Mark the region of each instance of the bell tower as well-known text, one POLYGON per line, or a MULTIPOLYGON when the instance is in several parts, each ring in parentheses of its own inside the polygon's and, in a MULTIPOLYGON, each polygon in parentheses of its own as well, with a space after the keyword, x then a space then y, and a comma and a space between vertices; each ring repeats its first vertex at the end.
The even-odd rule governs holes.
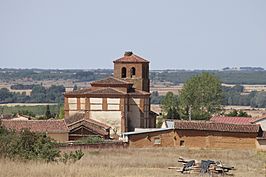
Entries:
POLYGON ((139 90, 149 92, 150 90, 149 70, 149 61, 146 60, 134 54, 130 51, 126 52, 125 52, 124 56, 114 61, 113 60, 114 66, 114 77, 117 78, 122 79, 126 81, 131 82, 133 83, 133 87, 139 90))

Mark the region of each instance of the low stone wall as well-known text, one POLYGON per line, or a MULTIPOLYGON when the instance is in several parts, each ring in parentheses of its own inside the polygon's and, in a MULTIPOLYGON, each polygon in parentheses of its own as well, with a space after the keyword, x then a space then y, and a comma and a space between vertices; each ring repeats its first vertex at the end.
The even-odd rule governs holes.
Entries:
POLYGON ((126 148, 128 147, 127 144, 121 141, 105 141, 107 142, 92 144, 75 144, 71 143, 67 144, 60 144, 59 147, 60 150, 73 150, 73 151, 81 149, 81 150, 94 149, 101 149, 116 148, 114 149, 121 148, 126 148))

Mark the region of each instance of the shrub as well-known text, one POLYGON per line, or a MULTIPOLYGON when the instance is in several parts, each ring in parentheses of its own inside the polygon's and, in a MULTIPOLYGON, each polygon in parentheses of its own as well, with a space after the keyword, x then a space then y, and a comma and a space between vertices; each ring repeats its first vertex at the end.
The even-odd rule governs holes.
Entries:
POLYGON ((52 141, 52 139, 43 133, 36 133, 32 132, 27 129, 25 129, 18 133, 17 132, 8 130, 1 126, 1 121, 0 123, 0 157, 8 158, 12 159, 29 160, 43 160, 47 162, 57 161, 63 159, 67 161, 70 160, 73 162, 75 162, 83 157, 84 153, 81 150, 73 152, 70 152, 70 154, 64 153, 62 157, 56 143, 52 141))

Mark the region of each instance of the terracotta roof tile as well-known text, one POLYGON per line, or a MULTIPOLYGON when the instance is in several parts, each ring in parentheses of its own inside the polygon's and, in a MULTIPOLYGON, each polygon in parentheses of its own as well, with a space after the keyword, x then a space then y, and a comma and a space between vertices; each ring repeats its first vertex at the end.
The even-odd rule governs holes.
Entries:
POLYGON ((83 113, 77 113, 69 117, 65 118, 65 121, 67 125, 68 126, 72 124, 76 124, 75 123, 80 121, 82 120, 86 120, 93 124, 97 125, 95 126, 100 126, 106 129, 109 129, 110 127, 110 126, 103 123, 97 121, 93 119, 86 118, 85 114, 83 113))
POLYGON ((105 87, 103 88, 97 89, 97 90, 89 92, 89 94, 104 94, 102 95, 106 94, 119 95, 125 95, 126 93, 122 91, 118 90, 114 88, 109 87, 105 87))
POLYGON ((100 135, 103 136, 109 135, 109 128, 111 127, 106 128, 106 126, 103 127, 101 123, 100 125, 99 122, 95 123, 97 122, 90 120, 92 119, 85 119, 78 121, 72 124, 68 125, 68 127, 71 133, 71 131, 74 131, 81 126, 83 126, 95 133, 100 135))
POLYGON ((210 121, 218 123, 222 123, 237 124, 250 124, 258 119, 250 117, 228 117, 222 116, 218 116, 216 117, 212 117, 210 120, 210 121))
POLYGON ((201 130, 212 131, 231 132, 253 133, 255 133, 259 131, 259 127, 260 126, 251 124, 249 125, 228 124, 222 123, 216 123, 208 121, 175 121, 175 129, 188 130, 201 130))
POLYGON ((2 125, 8 129, 12 129, 16 131, 20 131, 23 129, 28 129, 33 132, 68 132, 68 129, 64 120, 2 120, 2 125))
POLYGON ((106 94, 119 95, 124 95, 127 93, 122 91, 121 91, 117 89, 110 87, 90 87, 92 88, 83 89, 76 91, 69 92, 65 93, 65 96, 73 96, 80 95, 99 94, 104 94, 102 95, 106 94))
POLYGON ((122 58, 116 59, 118 60, 112 61, 115 63, 149 63, 149 61, 142 58, 132 53, 131 52, 131 56, 130 54, 128 55, 125 54, 122 58))
POLYGON ((133 85, 133 83, 128 82, 117 78, 111 77, 106 78, 101 80, 99 80, 92 82, 91 83, 92 86, 96 86, 107 85, 115 85, 119 86, 120 84, 120 86, 129 85, 133 85))
POLYGON ((75 114, 65 118, 65 121, 67 125, 68 125, 81 120, 85 118, 85 114, 83 113, 77 113, 75 114))

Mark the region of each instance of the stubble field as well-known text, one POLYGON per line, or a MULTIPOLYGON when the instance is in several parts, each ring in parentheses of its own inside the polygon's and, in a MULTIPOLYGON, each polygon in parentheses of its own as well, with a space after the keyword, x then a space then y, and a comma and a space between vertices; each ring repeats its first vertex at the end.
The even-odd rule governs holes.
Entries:
POLYGON ((183 177, 200 176, 195 174, 189 175, 180 174, 173 170, 166 169, 171 166, 178 166, 177 160, 179 156, 200 160, 206 159, 219 160, 225 163, 235 166, 236 170, 232 173, 239 177, 265 177, 266 173, 265 169, 266 163, 266 153, 253 151, 241 150, 216 150, 188 149, 158 148, 156 149, 115 149, 89 150, 85 151, 85 156, 79 161, 73 164, 54 163, 34 162, 23 162, 6 160, 4 159, 0 160, 0 165, 1 169, 0 173, 0 177, 81 177, 157 177, 183 177))

